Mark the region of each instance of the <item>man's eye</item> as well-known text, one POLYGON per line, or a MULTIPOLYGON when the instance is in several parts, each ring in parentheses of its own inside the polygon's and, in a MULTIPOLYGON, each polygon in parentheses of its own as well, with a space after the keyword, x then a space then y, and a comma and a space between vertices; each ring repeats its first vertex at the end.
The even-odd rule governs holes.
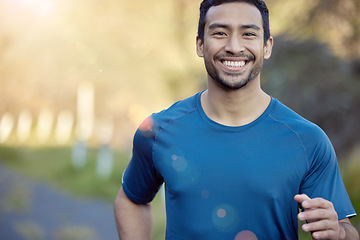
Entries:
POLYGON ((255 37, 256 35, 256 34, 249 32, 247 33, 245 33, 244 36, 249 37, 255 37))
POLYGON ((223 32, 215 32, 214 35, 221 36, 225 36, 227 35, 223 32))

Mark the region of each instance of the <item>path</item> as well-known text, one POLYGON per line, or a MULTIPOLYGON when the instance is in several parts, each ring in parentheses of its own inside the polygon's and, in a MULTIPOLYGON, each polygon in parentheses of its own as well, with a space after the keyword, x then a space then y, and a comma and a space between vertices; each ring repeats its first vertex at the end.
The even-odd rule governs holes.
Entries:
POLYGON ((32 181, 12 171, 0 164, 0 240, 112 240, 117 238, 112 205, 106 202, 99 200, 77 198, 60 191, 45 183, 32 181))

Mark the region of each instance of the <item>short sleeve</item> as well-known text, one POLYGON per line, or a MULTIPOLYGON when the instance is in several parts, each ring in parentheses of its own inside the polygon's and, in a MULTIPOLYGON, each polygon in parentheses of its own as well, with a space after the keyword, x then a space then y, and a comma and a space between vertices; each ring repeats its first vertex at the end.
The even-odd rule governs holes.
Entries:
POLYGON ((308 172, 303 181, 300 189, 300 193, 305 193, 311 198, 321 197, 332 202, 338 215, 339 219, 356 216, 356 214, 348 195, 342 179, 337 161, 337 158, 333 147, 327 136, 321 131, 308 142, 316 142, 312 148, 308 148, 308 154, 310 163, 308 172))
POLYGON ((124 191, 128 198, 136 203, 144 204, 152 201, 163 182, 163 179, 156 169, 153 160, 152 151, 155 140, 156 130, 153 125, 153 121, 151 117, 149 117, 142 123, 134 135, 133 146, 133 154, 130 162, 123 174, 122 185, 124 191))

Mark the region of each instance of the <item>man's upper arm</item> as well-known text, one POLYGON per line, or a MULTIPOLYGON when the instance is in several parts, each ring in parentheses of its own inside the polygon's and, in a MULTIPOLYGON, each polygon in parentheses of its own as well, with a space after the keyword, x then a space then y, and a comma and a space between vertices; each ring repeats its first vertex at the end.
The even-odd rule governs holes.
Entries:
POLYGON ((163 182, 162 178, 155 166, 153 156, 153 149, 155 142, 155 137, 156 131, 143 132, 141 125, 136 132, 134 137, 133 148, 133 154, 131 160, 124 173, 122 181, 123 189, 126 194, 128 198, 137 203, 144 204, 152 201, 163 182))

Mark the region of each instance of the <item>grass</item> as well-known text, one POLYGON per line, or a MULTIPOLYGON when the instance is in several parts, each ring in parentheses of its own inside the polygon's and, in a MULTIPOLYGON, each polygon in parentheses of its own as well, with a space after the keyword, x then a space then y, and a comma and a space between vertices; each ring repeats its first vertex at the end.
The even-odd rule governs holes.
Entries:
POLYGON ((80 196, 89 197, 100 197, 109 201, 113 200, 117 191, 121 184, 121 175, 123 170, 127 163, 123 160, 125 157, 123 153, 115 153, 114 171, 109 179, 105 179, 98 177, 95 171, 96 167, 97 149, 90 148, 88 151, 87 163, 83 169, 77 169, 73 167, 71 157, 71 148, 67 147, 27 148, 18 148, 0 147, 0 159, 1 163, 5 164, 9 167, 14 169, 29 177, 42 181, 47 181, 57 187, 80 196))
MULTIPOLYGON (((77 169, 73 166, 71 157, 72 153, 72 147, 46 147, 42 148, 34 147, 18 147, 0 146, 0 162, 30 178, 50 183, 57 188, 80 197, 90 197, 101 198, 112 203, 121 184, 121 179, 123 171, 127 165, 130 157, 129 153, 118 151, 114 151, 114 162, 112 174, 108 179, 104 179, 96 175, 96 167, 98 148, 88 148, 87 159, 87 163, 83 169, 77 169)), ((360 150, 350 157, 346 164, 341 164, 341 169, 344 181, 353 204, 358 213, 360 212, 360 150)), ((161 194, 158 194, 153 203, 154 221, 154 228, 153 239, 164 239, 165 233, 165 212, 164 205, 161 194)), ((310 233, 304 233, 301 229, 301 223, 299 223, 299 239, 311 239, 310 233)), ((351 221, 359 230, 360 227, 360 218, 356 217, 351 221)))

